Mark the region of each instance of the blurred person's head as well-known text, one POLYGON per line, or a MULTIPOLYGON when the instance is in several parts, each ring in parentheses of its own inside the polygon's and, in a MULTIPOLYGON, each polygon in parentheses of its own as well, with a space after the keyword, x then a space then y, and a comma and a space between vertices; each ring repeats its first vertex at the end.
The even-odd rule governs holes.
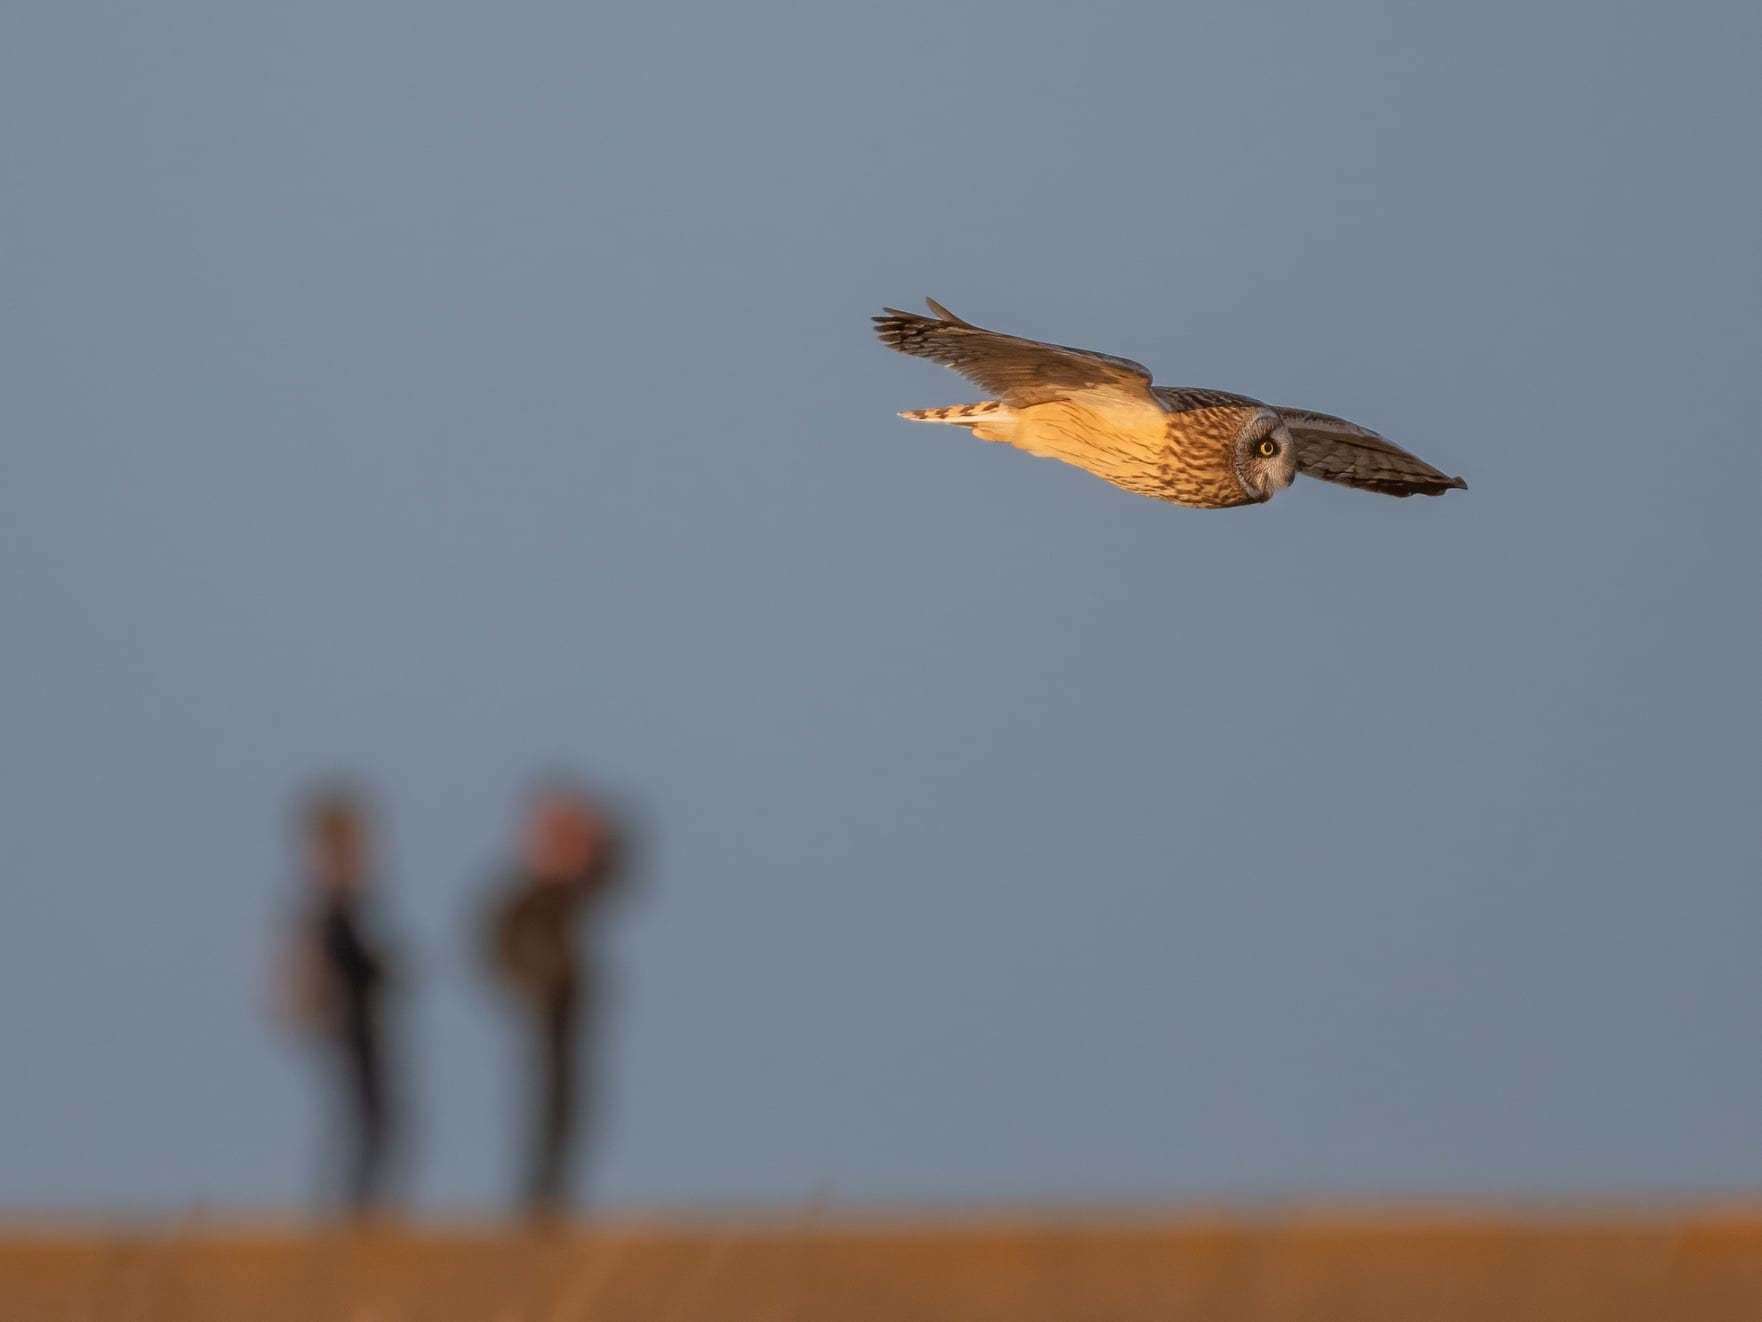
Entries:
POLYGON ((330 783, 309 793, 301 806, 298 828, 306 874, 313 885, 326 892, 342 894, 358 890, 366 884, 370 870, 371 807, 365 795, 353 786, 330 783))
POLYGON ((521 863, 525 872, 544 883, 565 883, 576 879, 589 870, 601 852, 606 836, 606 823, 586 791, 572 780, 553 776, 537 783, 527 797, 520 838, 521 863))

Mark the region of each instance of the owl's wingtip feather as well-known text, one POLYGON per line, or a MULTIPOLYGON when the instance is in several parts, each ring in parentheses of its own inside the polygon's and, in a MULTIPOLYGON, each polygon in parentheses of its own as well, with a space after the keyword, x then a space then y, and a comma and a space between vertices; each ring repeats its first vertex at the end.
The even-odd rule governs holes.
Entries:
POLYGON ((972 324, 952 312, 945 306, 933 298, 926 296, 924 301, 938 319, 951 325, 966 328, 973 328, 972 324))
POLYGON ((902 352, 908 352, 906 341, 911 336, 913 326, 924 322, 925 318, 888 307, 882 313, 872 316, 873 329, 878 339, 889 347, 902 352))

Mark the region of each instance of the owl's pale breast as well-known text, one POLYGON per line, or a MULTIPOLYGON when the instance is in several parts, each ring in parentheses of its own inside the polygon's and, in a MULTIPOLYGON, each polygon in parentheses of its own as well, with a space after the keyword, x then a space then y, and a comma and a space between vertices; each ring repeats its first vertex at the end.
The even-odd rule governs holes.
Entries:
POLYGON ((1161 495, 1161 477, 1166 455, 1170 416, 1144 395, 1101 389, 1076 392, 1053 401, 1017 407, 1011 443, 1031 454, 1072 464, 1127 490, 1154 496, 1161 495))
POLYGON ((1234 442, 1257 409, 1234 404, 1169 413, 1149 398, 1121 391, 1094 390, 1016 409, 1011 443, 1032 454, 1069 463, 1133 493, 1201 508, 1224 508, 1252 502, 1236 479, 1234 442))

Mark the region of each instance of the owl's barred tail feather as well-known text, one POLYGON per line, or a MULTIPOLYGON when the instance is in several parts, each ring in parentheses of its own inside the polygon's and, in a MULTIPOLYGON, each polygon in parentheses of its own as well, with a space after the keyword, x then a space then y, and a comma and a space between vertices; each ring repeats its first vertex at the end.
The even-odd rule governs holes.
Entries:
POLYGON ((926 409, 901 411, 899 416, 909 421, 971 426, 987 422, 1005 422, 1010 420, 1010 412, 999 400, 926 409))

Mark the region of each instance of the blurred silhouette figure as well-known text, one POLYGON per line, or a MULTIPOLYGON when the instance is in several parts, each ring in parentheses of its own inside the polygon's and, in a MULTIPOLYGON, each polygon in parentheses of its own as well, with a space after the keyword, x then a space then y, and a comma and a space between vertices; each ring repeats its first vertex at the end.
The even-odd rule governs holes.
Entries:
POLYGON ((624 843, 607 810, 572 781, 551 777, 531 791, 520 828, 518 861, 498 882, 482 923, 483 955, 493 977, 509 995, 526 1025, 531 1095, 527 1154, 521 1198, 528 1215, 541 1221, 566 1209, 571 1161, 581 1121, 580 1061, 584 1028, 590 1032, 602 989, 596 960, 583 953, 582 928, 592 926, 619 878, 624 843))
POLYGON ((390 957, 370 922, 372 905, 371 810, 363 794, 349 786, 329 785, 310 794, 300 806, 297 825, 304 887, 285 954, 281 988, 284 1016, 321 1047, 336 1080, 344 1122, 340 1156, 340 1193, 351 1213, 362 1215, 377 1209, 384 1197, 395 1118, 388 1083, 383 1007, 390 957))

